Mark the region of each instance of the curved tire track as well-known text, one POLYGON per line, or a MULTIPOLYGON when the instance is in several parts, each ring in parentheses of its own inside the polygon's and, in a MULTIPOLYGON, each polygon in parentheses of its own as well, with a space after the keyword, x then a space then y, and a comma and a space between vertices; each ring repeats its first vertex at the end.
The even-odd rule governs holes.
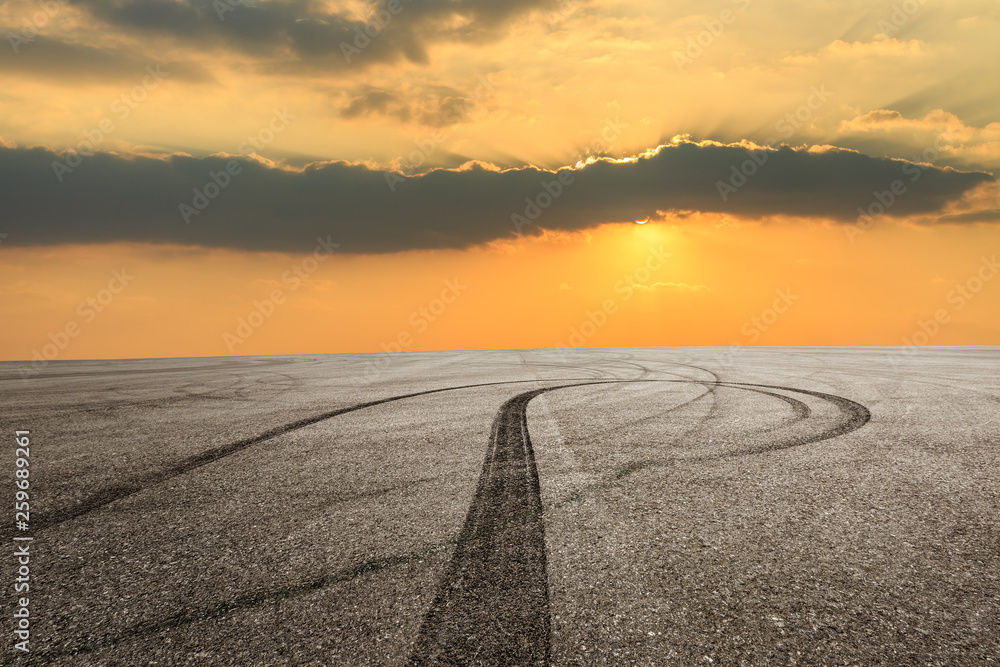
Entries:
POLYGON ((529 401, 542 393, 572 385, 565 385, 522 393, 505 402, 494 419, 489 448, 474 498, 444 581, 423 626, 410 665, 462 664, 473 658, 481 664, 548 665, 550 621, 542 509, 538 473, 527 427, 526 410, 529 401))
MULTIPOLYGON (((536 396, 554 390, 591 385, 647 382, 706 383, 702 381, 636 379, 593 381, 550 387, 521 393, 505 402, 496 416, 480 479, 450 564, 419 633, 409 666, 470 664, 509 665, 548 665, 550 652, 550 623, 545 539, 539 479, 526 419, 527 404, 536 396)), ((776 389, 808 395, 835 403, 845 418, 834 425, 817 433, 754 449, 694 459, 701 461, 789 448, 827 439, 861 428, 870 418, 870 412, 859 403, 830 394, 786 387, 743 383, 722 383, 717 380, 711 386, 730 386, 766 395, 790 403, 798 419, 807 419, 812 412, 804 402, 767 389, 776 389)))
MULTIPOLYGON (((49 513, 39 513, 32 524, 33 530, 42 530, 75 519, 156 485, 242 451, 252 446, 285 434, 343 414, 404 399, 444 392, 472 388, 520 383, 536 382, 536 380, 522 380, 463 385, 416 392, 369 401, 307 417, 268 430, 255 436, 239 440, 192 455, 169 467, 139 477, 128 482, 102 488, 72 507, 59 509, 49 513)), ((0 536, 6 537, 13 532, 7 528, 0 536)), ((562 378, 551 381, 570 380, 574 378, 562 378)))
MULTIPOLYGON (((108 488, 85 501, 89 509, 67 513, 58 521, 48 520, 49 526, 81 515, 144 489, 139 482, 161 481, 215 461, 262 441, 349 412, 407 398, 469 388, 544 381, 573 381, 569 384, 533 390, 513 397, 503 404, 494 422, 489 451, 461 536, 416 552, 388 558, 380 558, 310 581, 273 590, 257 591, 214 607, 177 614, 159 622, 146 623, 78 645, 35 654, 33 662, 44 662, 62 656, 83 653, 183 625, 219 617, 236 610, 255 607, 267 601, 283 599, 417 559, 452 545, 456 546, 450 567, 422 627, 410 664, 459 664, 470 659, 495 664, 546 664, 549 653, 548 596, 542 514, 547 508, 541 506, 538 476, 526 421, 526 408, 531 399, 545 392, 577 386, 646 382, 693 383, 709 387, 730 386, 773 396, 790 403, 798 414, 793 399, 763 389, 783 390, 829 400, 839 407, 845 418, 822 432, 760 448, 689 459, 701 461, 773 451, 828 439, 860 428, 871 418, 868 409, 851 400, 825 393, 779 386, 705 380, 555 378, 462 385, 406 394, 362 403, 302 419, 197 455, 169 469, 140 479, 135 485, 108 488), (474 619, 486 620, 477 632, 496 632, 487 649, 493 660, 486 660, 480 643, 463 655, 462 628, 476 627, 474 619), (498 623, 498 606, 481 595, 503 596, 509 613, 498 623), (514 588, 521 593, 513 596, 503 576, 490 569, 521 575, 514 588), (519 632, 509 624, 512 617, 523 630, 519 632)), ((658 462, 644 461, 628 465, 597 486, 605 486, 653 465, 665 465, 675 458, 658 462)), ((581 498, 583 489, 553 507, 581 498)))

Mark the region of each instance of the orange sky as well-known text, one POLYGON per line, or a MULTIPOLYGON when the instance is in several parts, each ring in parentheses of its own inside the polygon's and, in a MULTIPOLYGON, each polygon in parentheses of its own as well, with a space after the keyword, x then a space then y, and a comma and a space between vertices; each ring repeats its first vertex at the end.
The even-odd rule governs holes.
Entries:
POLYGON ((852 245, 840 224, 792 221, 758 224, 715 219, 692 223, 606 226, 587 232, 495 244, 467 251, 427 251, 375 256, 331 256, 309 274, 300 256, 116 245, 7 250, 1 274, 7 304, 27 326, 7 327, 5 345, 14 358, 32 357, 73 321, 81 328, 57 358, 94 358, 380 351, 401 340, 406 350, 574 346, 745 345, 901 345, 943 309, 949 315, 932 340, 934 345, 997 344, 998 338, 997 304, 1000 280, 976 283, 976 275, 992 278, 994 269, 983 270, 984 249, 995 237, 989 228, 909 228, 897 224, 869 230, 852 245), (108 290, 111 266, 130 283, 116 295, 108 290), (240 331, 240 319, 254 326, 240 331))
MULTIPOLYGON (((334 161, 413 176, 478 161, 491 171, 532 166, 554 170, 600 155, 623 159, 665 144, 792 146, 809 156, 837 147, 875 158, 894 157, 937 170, 996 174, 1000 165, 1000 84, 993 75, 1000 15, 991 2, 926 3, 903 15, 889 2, 847 2, 825 7, 788 3, 766 6, 744 0, 659 6, 627 1, 514 2, 494 15, 461 2, 441 15, 408 3, 352 64, 344 61, 340 37, 327 35, 322 45, 302 42, 293 28, 319 16, 324 24, 369 25, 383 3, 317 2, 292 7, 275 1, 247 2, 223 18, 200 14, 197 36, 139 21, 147 0, 133 0, 128 20, 91 2, 61 5, 43 17, 35 3, 16 0, 0 7, 0 130, 11 164, 5 191, 25 199, 0 209, 0 289, 7 326, 0 332, 0 360, 371 352, 394 347, 410 350, 575 346, 1000 344, 999 206, 995 182, 976 189, 951 184, 945 202, 928 199, 917 214, 883 216, 863 229, 830 212, 732 211, 658 209, 649 222, 588 221, 547 230, 544 216, 530 235, 484 232, 486 239, 374 252, 343 247, 312 265, 308 250, 263 252, 242 242, 179 242, 172 229, 140 243, 120 231, 83 233, 67 241, 58 233, 82 214, 70 204, 29 225, 33 182, 19 166, 35 146, 61 154, 90 136, 98 153, 119 156, 256 156, 275 171, 334 161), (240 34, 239 11, 271 11, 274 32, 240 34), (279 112, 289 119, 252 149, 245 140, 261 134, 279 112), (432 146, 415 165, 406 157, 420 146, 432 146), (148 66, 166 74, 150 80, 148 66)), ((296 221, 280 210, 267 224, 294 233, 296 221)), ((470 205, 468 227, 477 228, 481 211, 470 205)), ((793 172, 774 187, 796 190, 793 172)), ((129 226, 155 225, 138 213, 129 226)), ((890 183, 875 178, 870 191, 886 190, 890 183)), ((210 210, 195 222, 211 230, 210 210)), ((466 191, 442 195, 464 202, 466 191)))

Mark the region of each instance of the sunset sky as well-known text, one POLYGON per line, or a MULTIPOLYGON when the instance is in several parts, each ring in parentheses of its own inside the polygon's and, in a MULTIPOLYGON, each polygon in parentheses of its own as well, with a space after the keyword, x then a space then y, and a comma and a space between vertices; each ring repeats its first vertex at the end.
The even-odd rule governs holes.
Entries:
POLYGON ((709 2, 404 0, 386 2, 298 0, 11 0, 0 5, 0 262, 3 314, 0 359, 26 360, 280 354, 450 349, 710 345, 1000 345, 1000 124, 1000 5, 994 1, 709 2))

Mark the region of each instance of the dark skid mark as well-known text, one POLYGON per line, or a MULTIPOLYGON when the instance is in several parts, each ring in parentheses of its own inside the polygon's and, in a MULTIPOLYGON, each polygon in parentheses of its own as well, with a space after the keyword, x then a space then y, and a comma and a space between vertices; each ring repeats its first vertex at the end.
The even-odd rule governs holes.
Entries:
POLYGON ((438 595, 423 624, 410 665, 494 664, 548 665, 550 620, 546 565, 546 553, 539 480, 526 420, 527 402, 552 387, 519 394, 502 405, 494 421, 488 451, 473 501, 438 595))
MULTIPOLYGON (((550 623, 546 568, 546 550, 539 480, 527 425, 526 409, 530 400, 547 391, 591 385, 647 382, 643 379, 590 381, 545 388, 522 393, 504 403, 494 421, 488 450, 475 494, 451 562, 419 633, 408 667, 469 664, 504 665, 548 665, 550 650, 550 623)), ((826 439, 857 429, 871 419, 868 410, 856 402, 824 393, 778 386, 724 383, 684 380, 658 380, 665 382, 705 384, 712 388, 726 386, 767 395, 790 404, 798 420, 809 418, 812 410, 802 401, 764 389, 779 389, 813 396, 833 402, 847 418, 830 429, 757 449, 754 453, 786 448, 826 439)), ((752 452, 744 451, 711 458, 745 455, 752 452)))
POLYGON ((808 405, 803 402, 793 398, 785 396, 781 394, 761 390, 757 390, 757 392, 780 400, 790 405, 796 418, 800 420, 808 418, 811 414, 811 410, 808 405))
POLYGON ((789 440, 777 442, 770 446, 757 448, 751 451, 733 452, 730 456, 752 453, 761 453, 805 445, 833 438, 853 431, 868 423, 871 418, 871 413, 864 405, 842 397, 822 392, 778 386, 744 383, 728 383, 735 387, 745 388, 759 387, 783 390, 816 397, 834 404, 846 418, 830 427, 816 433, 805 435, 789 440))
POLYGON ((773 433, 787 427, 791 424, 808 419, 811 415, 811 408, 805 403, 799 400, 775 392, 765 391, 761 389, 751 389, 747 387, 736 387, 738 388, 753 391, 782 401, 788 404, 791 408, 793 412, 793 416, 791 420, 763 429, 761 433, 773 433))
MULTIPOLYGON (((138 493, 149 487, 166 481, 244 450, 252 446, 298 429, 344 414, 366 408, 409 398, 462 389, 520 383, 537 382, 537 380, 523 380, 464 385, 417 392, 374 400, 319 414, 276 427, 257 435, 207 450, 189 457, 170 467, 147 474, 125 483, 102 488, 72 507, 58 509, 48 513, 41 513, 34 519, 32 527, 36 530, 44 529, 82 516, 116 501, 138 493)), ((13 527, 0 532, 0 537, 8 538, 13 532, 13 527)))
MULTIPOLYGON (((500 523, 484 524, 477 518, 478 530, 469 534, 463 529, 462 536, 427 546, 420 550, 390 557, 374 558, 318 578, 275 589, 260 590, 208 608, 175 614, 162 620, 140 624, 118 633, 109 633, 75 645, 67 643, 47 651, 33 653, 25 664, 44 664, 61 657, 86 653, 133 639, 158 634, 173 628, 219 618, 241 610, 252 609, 269 602, 286 599, 400 565, 416 561, 452 546, 458 547, 520 522, 529 522, 541 514, 580 500, 590 492, 613 485, 639 471, 675 463, 682 459, 633 461, 611 473, 603 480, 578 490, 556 503, 519 514, 500 515, 500 523)), ((642 382, 691 383, 705 385, 711 394, 719 386, 742 388, 754 387, 784 390, 828 400, 837 405, 846 418, 835 425, 811 436, 805 436, 764 447, 689 459, 683 461, 711 461, 784 449, 824 440, 854 431, 869 422, 871 415, 865 406, 845 398, 825 393, 779 386, 719 382, 710 380, 636 380, 642 382)), ((523 396, 520 422, 526 447, 530 448, 525 412, 527 404, 533 397, 550 390, 590 385, 626 383, 630 380, 594 380, 587 378, 571 384, 545 388, 517 396, 505 403, 504 409, 523 396)), ((329 416, 408 397, 472 387, 543 381, 565 381, 571 378, 490 383, 444 388, 384 399, 339 410, 329 416)), ((425 634, 441 636, 440 631, 427 632, 422 628, 410 666, 425 664, 431 659, 422 654, 425 634)), ((494 442, 503 407, 494 423, 494 430, 477 491, 478 499, 494 450, 494 442)), ((549 655, 549 636, 546 630, 541 651, 549 655)), ((495 664, 522 664, 501 656, 495 664)), ((534 489, 540 491, 536 469, 534 470, 534 489)), ((467 527, 476 504, 475 500, 467 517, 467 527)), ((328 417, 318 416, 305 421, 312 423, 328 417)), ((443 598, 448 594, 443 585, 438 598, 443 598)), ((490 618, 494 626, 500 627, 497 618, 490 618)), ((508 536, 517 537, 517 532, 506 532, 508 536)), ((296 422, 281 428, 289 430, 296 422)), ((429 613, 423 626, 430 623, 429 613)), ((449 574, 454 568, 454 556, 449 574)), ((477 513, 480 518, 488 515, 477 513)))
MULTIPOLYGON (((250 362, 236 361, 225 361, 209 366, 205 365, 182 367, 181 366, 164 368, 138 369, 88 370, 83 370, 75 372, 55 373, 37 372, 29 371, 28 373, 34 381, 52 379, 70 379, 102 376, 125 375, 143 375, 192 371, 213 373, 223 370, 234 369, 245 370, 249 368, 255 369, 265 366, 290 363, 290 360, 282 359, 270 359, 250 362)), ((0 382, 23 380, 28 376, 14 375, 0 376, 0 382)), ((12 364, 19 362, 8 362, 12 364)))

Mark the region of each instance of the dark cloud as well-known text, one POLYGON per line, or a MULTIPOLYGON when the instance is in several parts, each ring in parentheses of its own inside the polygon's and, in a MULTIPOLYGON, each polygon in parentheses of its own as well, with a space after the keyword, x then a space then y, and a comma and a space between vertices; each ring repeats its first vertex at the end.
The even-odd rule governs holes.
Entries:
POLYGON ((399 95, 386 90, 372 89, 355 96, 341 111, 341 115, 346 118, 354 118, 375 113, 381 115, 390 115, 404 121, 409 120, 409 107, 405 105, 399 95))
POLYGON ((263 69, 283 73, 322 67, 327 74, 338 69, 404 60, 427 63, 427 45, 443 39, 464 41, 481 40, 497 35, 512 18, 531 10, 553 7, 559 0, 517 0, 502 2, 475 0, 378 0, 369 6, 369 20, 360 20, 346 14, 325 11, 320 4, 297 0, 71 0, 106 23, 136 33, 165 37, 192 46, 206 48, 229 47, 271 61, 263 69), (443 28, 453 17, 462 19, 460 29, 450 30, 443 28))
POLYGON ((629 222, 669 210, 725 212, 751 218, 780 215, 856 220, 858 207, 866 207, 910 170, 919 169, 922 177, 908 184, 884 214, 895 217, 939 213, 945 204, 978 185, 995 180, 990 174, 925 167, 834 148, 823 152, 785 148, 767 151, 765 163, 736 191, 721 197, 718 184, 754 160, 743 146, 681 142, 630 160, 598 160, 578 169, 547 170, 531 167, 501 171, 481 166, 434 171, 408 177, 341 162, 315 163, 301 170, 284 169, 245 158, 169 156, 161 158, 100 153, 87 157, 59 182, 52 165, 64 157, 42 148, 0 148, 0 199, 3 203, 5 246, 122 241, 185 244, 253 250, 308 250, 318 236, 329 237, 346 253, 377 253, 415 249, 458 248, 542 229, 577 230, 603 223, 629 222), (190 225, 185 223, 179 205, 193 206, 194 189, 216 195, 198 215, 189 210, 190 225), (221 177, 233 159, 241 173, 221 177), (212 173, 225 187, 210 186, 212 173))
POLYGON ((962 213, 946 215, 942 216, 937 219, 937 223, 956 223, 960 224, 977 223, 1000 223, 1000 209, 986 209, 988 210, 973 211, 962 213))
MULTIPOLYGON (((372 116, 381 116, 405 123, 413 123, 431 127, 446 127, 460 123, 467 119, 472 111, 478 108, 482 100, 474 95, 464 95, 458 91, 444 86, 436 86, 430 91, 413 91, 405 95, 382 89, 369 88, 359 92, 340 110, 340 115, 345 118, 352 118, 372 116)), ((484 97, 492 93, 492 84, 482 79, 476 90, 484 97)))
MULTIPOLYGON (((15 42, 18 48, 0 48, 0 71, 18 73, 35 77, 42 77, 62 80, 140 82, 146 73, 145 67, 159 65, 162 70, 169 73, 172 78, 190 81, 207 81, 212 78, 201 66, 188 63, 163 63, 155 59, 144 59, 138 54, 77 44, 37 34, 29 40, 15 42)), ((0 34, 16 34, 17 30, 5 30, 0 27, 0 34)))

